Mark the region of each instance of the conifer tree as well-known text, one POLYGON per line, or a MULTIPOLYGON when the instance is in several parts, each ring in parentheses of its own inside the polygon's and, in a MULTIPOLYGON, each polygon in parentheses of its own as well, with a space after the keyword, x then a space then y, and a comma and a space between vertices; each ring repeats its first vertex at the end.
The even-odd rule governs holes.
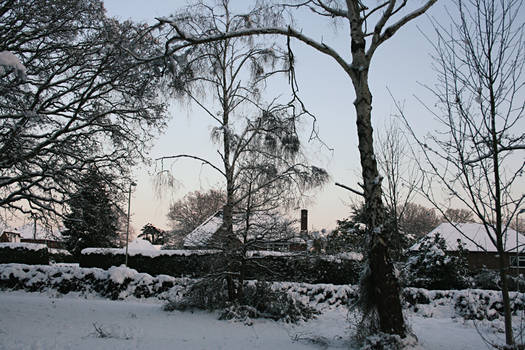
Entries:
POLYGON ((66 237, 66 245, 68 250, 74 255, 79 256, 82 249, 89 247, 117 247, 118 237, 119 208, 114 204, 111 198, 111 194, 103 179, 104 178, 96 169, 90 169, 85 175, 81 184, 76 192, 67 200, 68 212, 63 222, 66 229, 62 234, 66 237))

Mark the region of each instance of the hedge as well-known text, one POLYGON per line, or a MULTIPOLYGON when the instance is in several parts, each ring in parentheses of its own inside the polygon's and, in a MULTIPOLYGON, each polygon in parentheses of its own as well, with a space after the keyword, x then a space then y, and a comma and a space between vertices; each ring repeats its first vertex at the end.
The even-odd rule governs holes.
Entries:
POLYGON ((9 263, 17 263, 33 265, 49 264, 49 253, 46 245, 29 243, 0 243, 0 264, 9 263))
MULTIPOLYGON (((356 257, 343 255, 338 257, 317 255, 270 252, 250 252, 245 266, 245 278, 272 281, 285 281, 315 283, 354 284, 358 281, 360 270, 360 264, 356 257)), ((201 277, 211 273, 224 271, 227 264, 236 260, 228 259, 220 251, 206 250, 162 250, 160 251, 130 251, 128 255, 128 267, 153 275, 162 274, 179 277, 201 277)), ((101 249, 84 249, 81 254, 80 267, 96 267, 105 269, 123 264, 125 260, 125 252, 121 249, 99 248, 101 249)), ((232 270, 237 270, 240 266, 235 266, 232 270)))
MULTIPOLYGON (((85 296, 99 296, 111 299, 123 300, 129 298, 155 298, 159 300, 172 300, 185 293, 195 280, 184 278, 177 278, 165 275, 153 276, 123 267, 111 267, 108 271, 97 268, 81 268, 73 266, 34 266, 19 264, 0 264, 0 290, 24 290, 32 292, 48 292, 53 290, 63 294, 73 292, 85 296)), ((430 318, 439 307, 451 308, 454 314, 465 319, 489 320, 502 319, 503 313, 500 292, 479 289, 430 291, 422 288, 403 288, 404 306, 416 313, 430 318)), ((352 307, 360 294, 356 285, 315 284, 286 282, 273 282, 270 288, 282 291, 318 310, 337 307, 352 307)), ((525 306, 525 293, 510 292, 512 315, 517 315, 525 306)), ((245 283, 254 283, 253 280, 245 283)))

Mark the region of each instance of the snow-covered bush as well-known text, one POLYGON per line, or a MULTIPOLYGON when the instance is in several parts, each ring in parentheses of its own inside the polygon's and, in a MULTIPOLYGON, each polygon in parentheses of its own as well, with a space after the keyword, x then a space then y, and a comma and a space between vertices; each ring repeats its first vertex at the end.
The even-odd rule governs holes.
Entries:
MULTIPOLYGON (((488 320, 493 320, 503 316, 504 312, 503 303, 501 297, 501 292, 495 291, 475 290, 467 290, 459 291, 456 295, 454 308, 455 308, 457 314, 465 319, 488 320)), ((510 297, 511 299, 511 312, 515 314, 518 310, 524 310, 525 300, 525 295, 522 293, 511 293, 510 297)))
MULTIPOLYGON (((253 307, 257 312, 256 317, 261 317, 270 318, 276 320, 283 320, 287 322, 295 322, 309 319, 315 316, 318 312, 307 304, 298 299, 293 298, 293 296, 285 291, 279 289, 273 288, 271 284, 263 281, 258 281, 254 283, 248 283, 244 289, 244 295, 241 301, 242 305, 247 305, 253 307)), ((226 313, 223 313, 224 318, 228 317, 226 313)))
POLYGON ((501 290, 500 281, 500 277, 497 271, 490 270, 483 268, 472 276, 472 283, 474 288, 484 289, 491 290, 501 290))
POLYGON ((453 253, 447 251, 446 242, 438 233, 434 236, 426 236, 421 242, 419 246, 419 250, 413 255, 409 257, 404 267, 402 276, 404 284, 407 286, 424 288, 429 289, 460 289, 468 286, 468 267, 463 247, 460 241, 458 241, 458 250, 453 253))
POLYGON ((191 285, 182 295, 178 295, 164 306, 164 310, 169 311, 193 308, 203 309, 212 311, 219 310, 219 319, 232 319, 242 321, 250 325, 250 318, 267 318, 289 322, 295 322, 312 318, 319 312, 300 299, 294 298, 292 294, 278 288, 273 288, 271 283, 260 281, 255 282, 251 281, 245 283, 243 296, 234 302, 228 300, 227 286, 223 279, 204 278, 191 285))
POLYGON ((178 278, 162 275, 155 277, 124 267, 113 267, 107 271, 96 268, 81 268, 74 266, 61 266, 57 265, 51 266, 41 265, 5 264, 0 266, 0 289, 16 290, 20 289, 32 292, 56 291, 62 294, 72 293, 79 293, 83 295, 94 295, 116 300, 131 297, 142 298, 155 297, 161 300, 171 298, 188 285, 188 279, 178 278))

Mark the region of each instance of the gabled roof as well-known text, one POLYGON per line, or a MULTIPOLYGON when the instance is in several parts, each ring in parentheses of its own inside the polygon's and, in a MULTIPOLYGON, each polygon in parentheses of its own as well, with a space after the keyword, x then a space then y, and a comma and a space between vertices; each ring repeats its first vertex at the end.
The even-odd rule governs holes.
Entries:
POLYGON ((204 246, 208 244, 212 238, 213 234, 215 234, 221 226, 223 222, 222 215, 222 211, 218 211, 211 216, 195 229, 184 238, 183 245, 184 247, 193 248, 200 247, 204 246))
MULTIPOLYGON (((223 213, 221 209, 207 219, 183 239, 183 246, 187 248, 199 248, 207 246, 211 241, 214 235, 221 227, 223 223, 223 213)), ((257 213, 253 215, 248 233, 250 239, 257 237, 271 236, 274 238, 278 237, 285 239, 292 238, 283 236, 283 227, 286 227, 286 221, 279 217, 276 217, 266 213, 257 213)), ((242 221, 240 216, 234 214, 234 220, 238 221, 238 223, 233 225, 236 232, 244 230, 243 229, 242 221)), ((242 238, 239 234, 238 239, 242 241, 242 238)))
MULTIPOLYGON (((448 223, 442 223, 437 227, 426 235, 432 237, 438 234, 446 240, 447 250, 456 251, 458 244, 457 242, 459 238, 464 243, 466 251, 479 252, 497 252, 497 249, 488 236, 484 225, 477 223, 458 223, 454 224, 448 223)), ((518 250, 523 251, 525 247, 525 236, 520 233, 516 236, 516 231, 508 227, 504 237, 504 247, 505 251, 512 252, 516 250, 516 237, 518 242, 518 250)), ((419 250, 419 242, 410 247, 410 250, 419 250)), ((492 227, 489 232, 493 233, 492 227)))

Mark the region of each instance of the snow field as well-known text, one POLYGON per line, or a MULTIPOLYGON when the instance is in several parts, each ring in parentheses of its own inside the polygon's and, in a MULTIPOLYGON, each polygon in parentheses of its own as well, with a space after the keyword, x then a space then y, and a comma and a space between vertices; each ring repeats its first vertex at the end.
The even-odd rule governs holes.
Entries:
MULTIPOLYGON (((356 286, 282 282, 272 284, 272 288, 282 290, 322 312, 316 319, 292 324, 261 319, 251 320, 252 326, 233 321, 219 321, 216 314, 203 311, 183 312, 162 312, 162 304, 178 295, 191 280, 160 275, 155 277, 123 267, 114 267, 107 271, 95 268, 88 269, 61 265, 49 266, 6 264, 0 268, 0 307, 0 349, 242 349, 321 349, 352 348, 350 341, 358 326, 358 317, 347 309, 347 305, 355 300, 358 292, 356 286), (22 292, 15 289, 26 289, 34 293, 22 292), (100 298, 120 299, 115 301, 100 298)), ((497 307, 499 292, 482 290, 438 291, 411 288, 405 290, 405 299, 409 294, 413 302, 407 303, 407 319, 418 339, 421 349, 481 349, 485 346, 475 327, 473 321, 485 337, 501 343, 503 326, 502 318, 489 305, 497 307), (476 319, 479 313, 481 320, 465 320, 462 316, 476 319), (462 310, 479 312, 463 315, 462 310)), ((513 320, 517 331, 522 318, 523 294, 513 293, 512 297, 516 306, 513 320)))

